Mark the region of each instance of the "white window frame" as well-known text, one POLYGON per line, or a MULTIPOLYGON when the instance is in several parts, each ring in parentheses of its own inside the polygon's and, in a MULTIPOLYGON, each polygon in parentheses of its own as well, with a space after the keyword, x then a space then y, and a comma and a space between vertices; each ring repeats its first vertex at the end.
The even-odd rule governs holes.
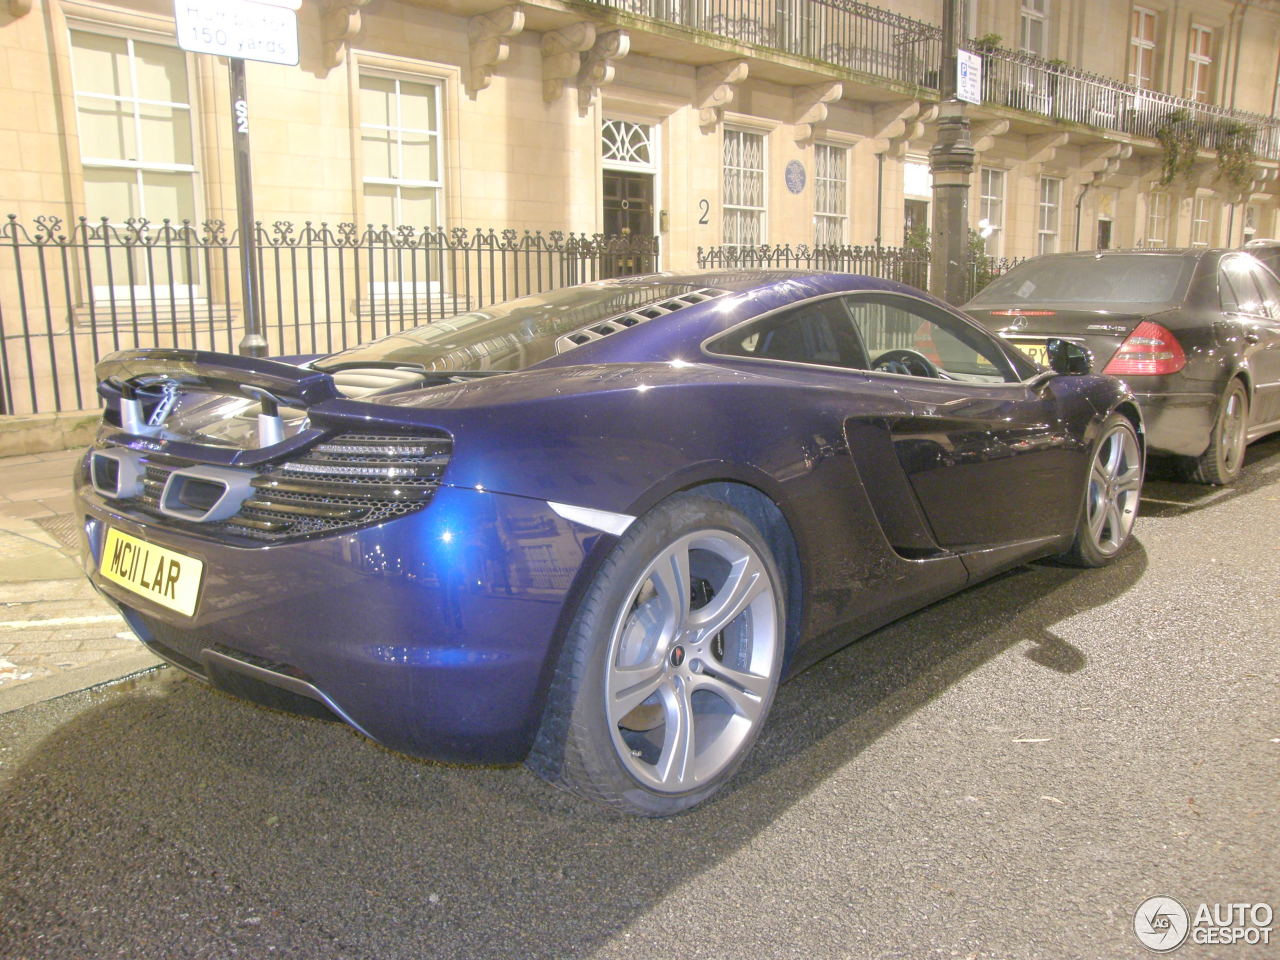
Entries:
MULTIPOLYGON (((66 29, 67 52, 72 91, 72 114, 75 118, 82 186, 84 170, 132 170, 138 206, 138 219, 146 220, 154 227, 162 227, 162 220, 147 216, 144 177, 147 172, 190 174, 193 205, 190 226, 197 230, 201 221, 201 187, 196 159, 201 155, 193 104, 197 91, 190 55, 183 53, 188 103, 140 97, 134 46, 137 42, 179 50, 169 38, 136 33, 108 24, 69 19, 66 29), (134 153, 143 158, 141 107, 158 106, 188 111, 192 164, 180 164, 95 156, 86 153, 86 139, 81 135, 79 105, 82 98, 130 105, 135 139, 134 153), (125 41, 132 97, 83 89, 77 75, 74 37, 77 33, 125 41)), ((199 279, 202 262, 197 256, 191 262, 197 278, 195 282, 186 284, 121 283, 119 277, 112 277, 112 284, 95 282, 88 294, 96 302, 126 299, 156 303, 167 301, 181 302, 184 308, 191 303, 205 305, 203 285, 199 279)), ((127 222, 108 222, 108 227, 118 230, 129 230, 127 222)), ((85 208, 86 217, 95 218, 106 212, 85 208)), ((142 268, 149 271, 152 261, 143 256, 142 268)), ((95 281, 106 279, 104 273, 95 274, 95 281)), ((170 222, 178 230, 183 224, 170 222)))
POLYGON ((1172 199, 1169 193, 1162 191, 1153 191, 1148 195, 1146 233, 1146 246, 1154 248, 1164 248, 1169 246, 1169 229, 1172 199))
POLYGON ((1021 0, 1020 8, 1019 35, 1020 49, 1034 55, 1044 57, 1048 56, 1050 19, 1048 6, 1050 0, 1021 0), (1040 48, 1029 42, 1033 24, 1040 24, 1040 48))
POLYGON ((767 243, 768 233, 769 154, 768 149, 768 132, 762 129, 726 124, 722 131, 721 160, 721 207, 722 213, 721 234, 723 247, 738 250, 744 249, 749 245, 728 240, 727 229, 731 213, 757 218, 759 243, 767 243), (731 136, 744 137, 758 137, 761 145, 761 165, 758 171, 747 167, 731 167, 725 163, 724 139, 731 136), (760 206, 728 203, 727 181, 731 169, 761 174, 761 191, 760 206))
POLYGON ((848 241, 849 148, 839 144, 815 143, 814 167, 814 242, 818 245, 843 245, 848 241), (837 164, 836 176, 823 176, 824 168, 837 164), (823 197, 834 199, 830 209, 823 209, 823 197), (824 155, 828 156, 826 162, 819 158, 824 155))
POLYGON ((1213 60, 1215 33, 1213 28, 1192 22, 1189 31, 1186 88, 1185 94, 1188 99, 1206 103, 1212 102, 1213 88, 1213 60))
POLYGON ((658 165, 660 125, 652 120, 639 120, 628 117, 608 114, 602 119, 600 140, 601 146, 601 166, 606 169, 658 174, 658 165), (614 157, 605 157, 604 152, 606 133, 610 126, 625 125, 645 130, 645 141, 649 158, 648 162, 614 157))
MULTIPOLYGON (((393 223, 385 225, 391 231, 402 225, 418 230, 445 227, 447 197, 445 152, 446 124, 445 106, 446 80, 442 77, 414 72, 403 72, 390 67, 359 63, 354 78, 354 142, 357 148, 362 220, 370 224, 364 205, 366 185, 394 186, 393 223), (365 130, 428 135, 434 137, 436 179, 368 176, 364 168, 363 134, 365 130), (407 127, 367 123, 361 113, 362 79, 366 77, 392 81, 396 84, 394 96, 398 122, 402 116, 399 85, 404 82, 431 88, 434 93, 437 130, 433 131, 407 127), (433 189, 437 190, 436 211, 438 224, 404 224, 401 214, 401 188, 406 189, 433 189)), ((387 302, 419 301, 428 305, 433 297, 439 297, 443 288, 440 277, 431 280, 391 279, 374 280, 372 276, 362 282, 361 298, 367 297, 371 310, 391 309, 387 302)), ((396 169, 404 171, 402 155, 396 169)), ((402 150, 402 144, 397 136, 397 149, 402 150)), ((375 230, 383 225, 373 224, 375 230)))
POLYGON ((983 166, 980 171, 979 184, 979 212, 980 222, 985 221, 984 251, 987 256, 998 257, 1003 256, 1006 199, 1007 191, 1007 172, 1000 168, 983 166), (999 193, 995 193, 989 188, 998 182, 999 193))
POLYGON ((1139 5, 1134 5, 1131 10, 1130 19, 1130 30, 1128 82, 1143 89, 1153 89, 1157 70, 1158 30, 1159 24, 1156 11, 1139 5), (1148 67, 1150 75, 1144 75, 1141 65, 1145 54, 1151 58, 1148 67), (1151 29, 1151 39, 1147 39, 1141 25, 1149 22, 1151 29))
POLYGON ((1216 203, 1210 196, 1199 196, 1194 198, 1189 246, 1199 248, 1213 246, 1213 236, 1217 210, 1216 203))
POLYGON ((360 66, 356 90, 362 89, 359 81, 366 77, 395 82, 396 125, 372 124, 359 116, 357 138, 367 129, 396 135, 395 143, 400 156, 397 169, 403 171, 403 134, 418 134, 432 137, 434 145, 434 165, 438 176, 434 179, 395 177, 371 177, 363 168, 363 153, 361 157, 361 195, 363 200, 366 185, 387 186, 395 188, 393 203, 393 223, 386 225, 393 228, 403 225, 418 227, 444 227, 445 215, 445 162, 443 145, 445 136, 444 111, 444 82, 436 78, 418 75, 403 75, 392 71, 360 66), (402 82, 430 88, 433 92, 437 130, 428 130, 403 126, 400 86, 402 82), (436 207, 438 223, 434 224, 404 224, 401 214, 401 189, 432 189, 437 192, 436 207))
POLYGON ((1061 223, 1061 202, 1063 182, 1062 178, 1042 176, 1039 183, 1037 250, 1038 254, 1049 254, 1059 252, 1061 223))

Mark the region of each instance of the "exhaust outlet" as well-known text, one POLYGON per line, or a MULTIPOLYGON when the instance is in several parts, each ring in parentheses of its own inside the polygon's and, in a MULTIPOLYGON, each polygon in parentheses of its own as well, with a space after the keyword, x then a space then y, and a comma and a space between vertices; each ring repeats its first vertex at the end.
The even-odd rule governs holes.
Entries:
POLYGON ((255 474, 231 468, 205 465, 175 470, 170 474, 160 497, 159 510, 165 515, 191 522, 205 523, 225 520, 236 514, 243 503, 253 492, 251 482, 255 474))
POLYGON ((142 482, 145 471, 139 452, 125 449, 94 450, 91 457, 90 478, 94 490, 102 496, 111 499, 126 499, 139 496, 144 491, 142 482))

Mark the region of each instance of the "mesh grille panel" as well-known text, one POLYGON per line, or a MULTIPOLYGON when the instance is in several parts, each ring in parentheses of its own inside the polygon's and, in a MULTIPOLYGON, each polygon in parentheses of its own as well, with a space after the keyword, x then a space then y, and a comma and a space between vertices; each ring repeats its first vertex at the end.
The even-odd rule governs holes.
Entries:
MULTIPOLYGON (((164 515, 165 523, 188 527, 203 534, 223 534, 230 539, 275 542, 375 524, 421 510, 430 502, 452 451, 452 440, 445 435, 343 434, 312 446, 305 453, 268 467, 252 478, 253 492, 234 516, 216 523, 191 523, 164 515)), ((160 516, 160 496, 172 471, 194 465, 189 461, 159 454, 146 456, 142 495, 119 503, 153 516, 160 516)))

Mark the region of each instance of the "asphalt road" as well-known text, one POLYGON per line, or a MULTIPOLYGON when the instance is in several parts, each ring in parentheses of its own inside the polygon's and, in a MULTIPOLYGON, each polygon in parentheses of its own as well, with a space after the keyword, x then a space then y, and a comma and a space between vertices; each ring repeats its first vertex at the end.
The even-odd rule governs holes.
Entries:
MULTIPOLYGON (((874 633, 784 686, 761 744, 729 790, 692 814, 666 821, 623 819, 553 790, 520 769, 459 769, 408 760, 335 725, 270 712, 172 675, 63 699, 0 716, 0 956, 7 958, 607 958, 1100 958, 1150 956, 1132 933, 1133 910, 1147 897, 1165 893, 1187 904, 1266 901, 1280 911, 1280 437, 1254 446, 1244 482, 1229 491, 1151 481, 1134 548, 1113 568, 1086 572, 1045 564, 1026 566, 874 633)), ((1187 945, 1174 956, 1244 958, 1280 955, 1280 947, 1187 945)))

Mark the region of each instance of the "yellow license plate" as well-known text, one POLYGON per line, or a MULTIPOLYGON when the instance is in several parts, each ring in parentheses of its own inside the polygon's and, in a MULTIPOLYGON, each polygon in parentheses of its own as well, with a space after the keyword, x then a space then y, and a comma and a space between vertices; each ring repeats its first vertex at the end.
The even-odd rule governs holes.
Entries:
POLYGON ((1013 345, 1043 367, 1049 367, 1049 360, 1046 341, 1011 341, 1013 345))
POLYGON ((101 559, 99 572, 104 578, 156 603, 190 617, 195 613, 203 572, 203 561, 152 544, 108 527, 101 559))

